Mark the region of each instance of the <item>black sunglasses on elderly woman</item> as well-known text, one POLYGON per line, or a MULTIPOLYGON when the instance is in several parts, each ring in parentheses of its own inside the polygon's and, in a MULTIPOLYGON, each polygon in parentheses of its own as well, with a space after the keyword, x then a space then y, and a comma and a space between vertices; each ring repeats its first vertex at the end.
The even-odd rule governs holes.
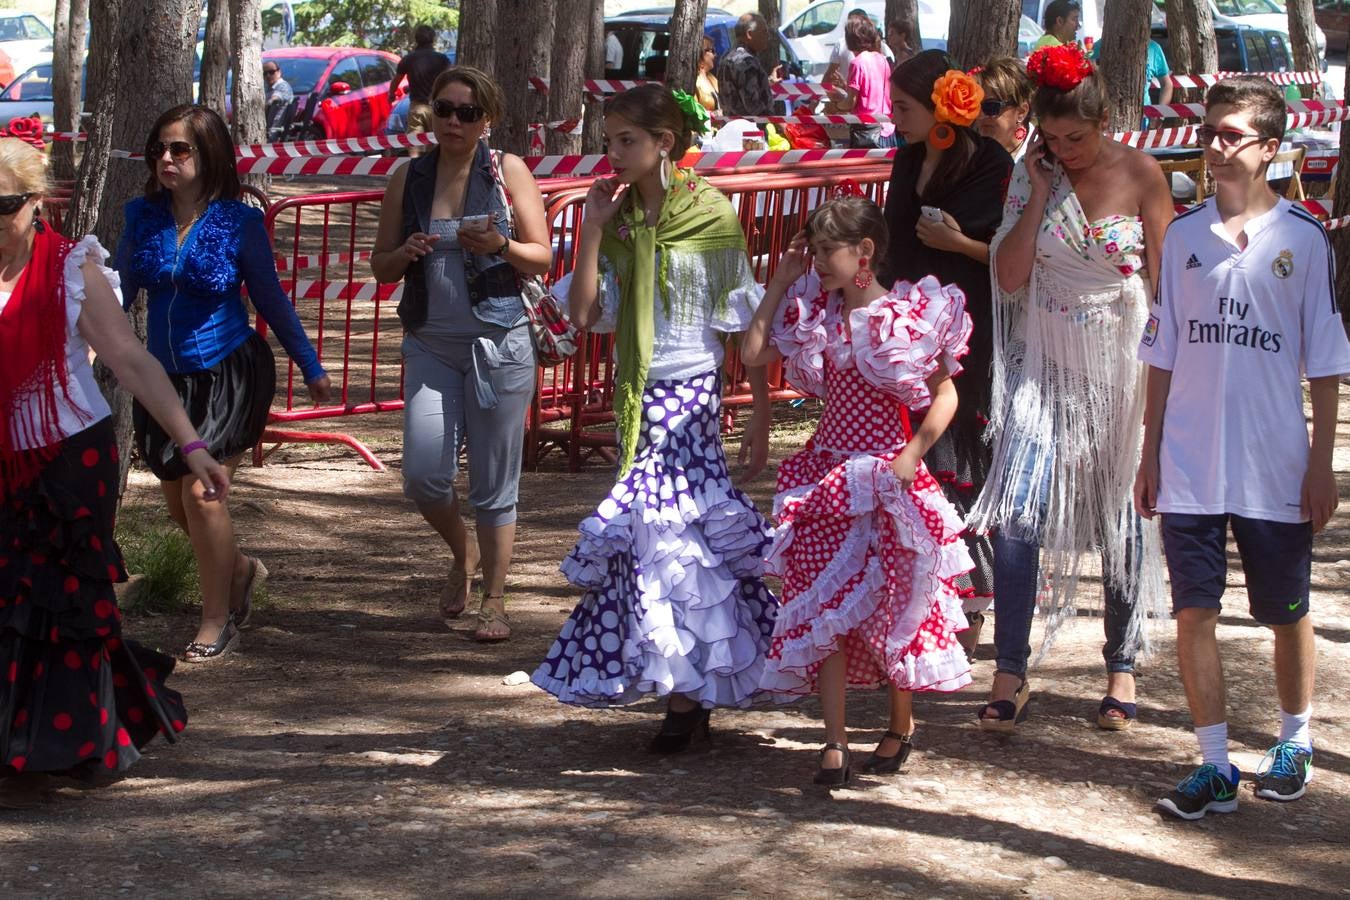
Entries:
POLYGON ((485 114, 484 108, 476 105, 469 105, 457 106, 444 99, 435 99, 432 104, 432 112, 436 117, 447 119, 453 115, 462 123, 469 124, 481 120, 485 114))
POLYGON ((25 193, 21 194, 0 196, 0 216, 10 216, 16 214, 33 195, 32 193, 25 193))

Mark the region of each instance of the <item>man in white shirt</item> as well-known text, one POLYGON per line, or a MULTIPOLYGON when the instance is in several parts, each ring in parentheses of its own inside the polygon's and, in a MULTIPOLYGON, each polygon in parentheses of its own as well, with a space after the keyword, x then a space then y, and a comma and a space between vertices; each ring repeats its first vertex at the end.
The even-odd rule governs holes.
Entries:
POLYGON ((622 45, 616 34, 612 31, 605 31, 605 71, 607 79, 620 79, 624 53, 622 45))
POLYGON ((1331 517, 1339 500, 1332 465, 1340 376, 1350 371, 1350 349, 1335 296, 1334 259, 1324 227, 1305 211, 1271 192, 1265 170, 1278 150, 1285 128, 1285 102, 1281 90, 1260 76, 1224 80, 1210 89, 1199 140, 1217 187, 1215 196, 1173 220, 1163 243, 1157 296, 1137 355, 1149 365, 1143 454, 1134 497, 1141 516, 1162 515, 1162 537, 1171 579, 1179 666, 1204 763, 1158 803, 1164 811, 1187 820, 1236 809, 1239 772, 1228 757, 1224 680, 1216 632, 1227 571, 1226 540, 1230 524, 1243 564, 1251 616, 1275 634, 1275 682, 1280 701, 1280 734, 1253 781, 1256 797, 1288 802, 1302 797, 1311 774, 1312 745, 1308 729, 1316 652, 1309 607, 1312 537, 1331 517), (1302 377, 1309 380, 1313 418, 1311 447, 1304 418, 1302 377))

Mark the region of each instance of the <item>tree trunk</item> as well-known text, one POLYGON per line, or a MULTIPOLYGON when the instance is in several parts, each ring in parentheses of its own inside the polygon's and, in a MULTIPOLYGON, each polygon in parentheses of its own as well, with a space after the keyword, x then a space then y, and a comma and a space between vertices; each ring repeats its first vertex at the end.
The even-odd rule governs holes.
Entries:
POLYGON ((208 0, 208 12, 200 78, 200 103, 224 115, 226 110, 227 73, 229 69, 232 52, 229 0, 208 0))
MULTIPOLYGON (((89 0, 58 0, 55 15, 55 31, 53 47, 53 123, 58 132, 79 132, 82 122, 80 111, 82 106, 81 93, 85 52, 85 40, 89 26, 89 0)), ((74 181, 78 143, 71 141, 55 142, 52 151, 53 178, 58 181, 74 181)))
POLYGON ((1186 11, 1184 7, 1189 6, 1193 8, 1196 4, 1196 0, 1164 0, 1164 14, 1167 25, 1167 55, 1170 68, 1175 73, 1198 74, 1193 63, 1192 41, 1182 25, 1189 15, 1193 15, 1195 10, 1186 11))
POLYGON ((497 0, 497 9, 501 21, 513 23, 513 27, 501 29, 496 34, 496 79, 506 99, 506 108, 502 121, 492 123, 492 145, 507 152, 526 155, 528 150, 528 127, 535 104, 529 97, 529 76, 548 74, 549 68, 546 62, 542 69, 533 68, 549 58, 551 51, 552 22, 544 19, 551 19, 552 6, 542 6, 534 0, 497 0))
POLYGON ((998 56, 1017 56, 1018 31, 1022 5, 1020 0, 952 0, 948 34, 948 52, 962 70, 968 70, 998 56))
POLYGON ((919 42, 917 46, 911 49, 918 50, 922 48, 922 34, 919 20, 917 0, 885 0, 885 20, 882 24, 883 32, 889 28, 890 24, 898 19, 905 18, 914 23, 915 31, 919 42))
MULTIPOLYGON (((604 0, 590 0, 590 4, 585 73, 588 79, 604 79, 604 0)), ((602 153, 603 141, 603 102, 601 98, 585 94, 585 120, 582 139, 582 152, 588 154, 602 153)))
POLYGON ((1169 62, 1174 73, 1211 74, 1218 70, 1217 46, 1213 23, 1213 12, 1207 0, 1165 0, 1165 12, 1168 34, 1168 48, 1169 62))
POLYGON ((665 80, 666 84, 692 94, 695 89, 698 55, 703 35, 708 0, 677 0, 670 24, 670 40, 665 80))
MULTIPOLYGON (((104 86, 96 93, 88 140, 77 179, 67 234, 77 236, 93 232, 110 251, 117 246, 124 222, 123 205, 143 190, 147 170, 141 161, 110 159, 111 149, 143 149, 152 126, 162 110, 191 100, 193 48, 199 4, 194 0, 102 0, 93 5, 90 83, 104 86), (134 83, 129 86, 145 93, 135 103, 122 73, 131 73, 134 60, 134 83), (155 102, 143 102, 152 85, 155 102)), ((130 458, 131 431, 130 398, 101 363, 96 366, 96 375, 111 408, 121 456, 120 484, 124 485, 130 458)), ((143 303, 138 302, 133 310, 133 323, 143 335, 143 303)))
MULTIPOLYGON (((458 64, 472 66, 492 76, 496 76, 496 42, 498 15, 498 0, 460 0, 460 19, 456 59, 458 64)), ((508 95, 511 102, 519 99, 508 95)))
MULTIPOLYGON (((1301 72, 1311 72, 1320 71, 1321 64, 1317 54, 1313 0, 1288 0, 1287 7, 1290 40, 1295 70, 1301 72)), ((1315 89, 1314 85, 1301 85, 1300 90, 1304 98, 1312 97, 1315 89)))
POLYGON ((1113 0, 1106 7, 1101 44, 1099 67, 1111 99, 1109 128, 1113 131, 1137 130, 1141 123, 1150 15, 1153 0, 1113 0))
MULTIPOLYGON (((261 47, 262 43, 261 0, 229 0, 230 47, 234 74, 232 88, 233 136, 236 144, 254 144, 266 142, 265 87, 262 72, 261 47)), ((243 181, 265 191, 270 186, 270 178, 266 175, 243 176, 243 181)))
MULTIPOLYGON (((1350 329, 1350 282, 1350 227, 1330 230, 1329 234, 1336 256, 1336 278, 1335 293, 1339 301, 1344 324, 1350 329)), ((1350 159, 1350 127, 1342 127, 1340 133, 1340 163, 1336 168, 1334 191, 1333 217, 1350 216, 1350 165, 1345 162, 1350 159)), ((1350 68, 1348 66, 1344 86, 1346 90, 1350 90, 1350 68)))
MULTIPOLYGON (((779 63, 779 44, 781 37, 779 30, 781 23, 781 5, 780 0, 758 0, 758 12, 767 22, 770 33, 769 45, 759 56, 760 60, 766 71, 771 73, 779 63)), ((695 60, 700 58, 697 47, 695 60)), ((695 67, 695 77, 697 74, 697 61, 695 67)))
MULTIPOLYGON (((572 0, 566 11, 559 15, 555 24, 554 44, 550 72, 549 121, 570 120, 581 116, 583 108, 583 83, 586 75, 591 17, 591 0, 572 0)), ((549 154, 577 154, 581 152, 582 142, 581 133, 570 134, 549 129, 546 133, 546 147, 549 154)))
POLYGON ((549 133, 547 125, 549 121, 552 67, 552 59, 556 29, 556 4, 537 4, 534 9, 526 68, 526 89, 522 96, 526 97, 529 114, 524 149, 533 154, 534 149, 529 128, 535 124, 543 125, 545 136, 549 133), (529 82, 533 77, 550 81, 549 93, 543 93, 531 87, 529 82))

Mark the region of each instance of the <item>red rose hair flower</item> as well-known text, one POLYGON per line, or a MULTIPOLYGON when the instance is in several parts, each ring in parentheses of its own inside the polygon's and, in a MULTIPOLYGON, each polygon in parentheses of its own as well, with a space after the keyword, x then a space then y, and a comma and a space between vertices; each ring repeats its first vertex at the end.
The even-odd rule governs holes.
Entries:
POLYGON ((24 141, 40 149, 44 149, 45 145, 42 139, 43 125, 39 117, 33 116, 12 119, 5 130, 0 131, 0 137, 13 137, 24 141))
POLYGON ((1080 46, 1074 42, 1040 49, 1031 54, 1027 61, 1027 73, 1038 87, 1049 87, 1068 92, 1075 88, 1095 70, 1080 46))

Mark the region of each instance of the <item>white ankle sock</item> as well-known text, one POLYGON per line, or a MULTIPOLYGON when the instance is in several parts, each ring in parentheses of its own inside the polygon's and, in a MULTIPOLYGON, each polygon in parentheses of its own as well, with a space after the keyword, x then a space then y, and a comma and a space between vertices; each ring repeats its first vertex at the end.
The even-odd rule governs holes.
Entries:
POLYGON ((1226 721, 1213 725, 1193 728, 1199 743, 1204 763, 1213 765, 1226 777, 1231 776, 1231 771, 1227 744, 1228 738, 1226 721))
POLYGON ((1309 729, 1309 723, 1311 712, 1311 706, 1299 714, 1291 714, 1281 709, 1280 712, 1281 724, 1279 741, 1284 742, 1291 742, 1311 750, 1311 743, 1309 729))

